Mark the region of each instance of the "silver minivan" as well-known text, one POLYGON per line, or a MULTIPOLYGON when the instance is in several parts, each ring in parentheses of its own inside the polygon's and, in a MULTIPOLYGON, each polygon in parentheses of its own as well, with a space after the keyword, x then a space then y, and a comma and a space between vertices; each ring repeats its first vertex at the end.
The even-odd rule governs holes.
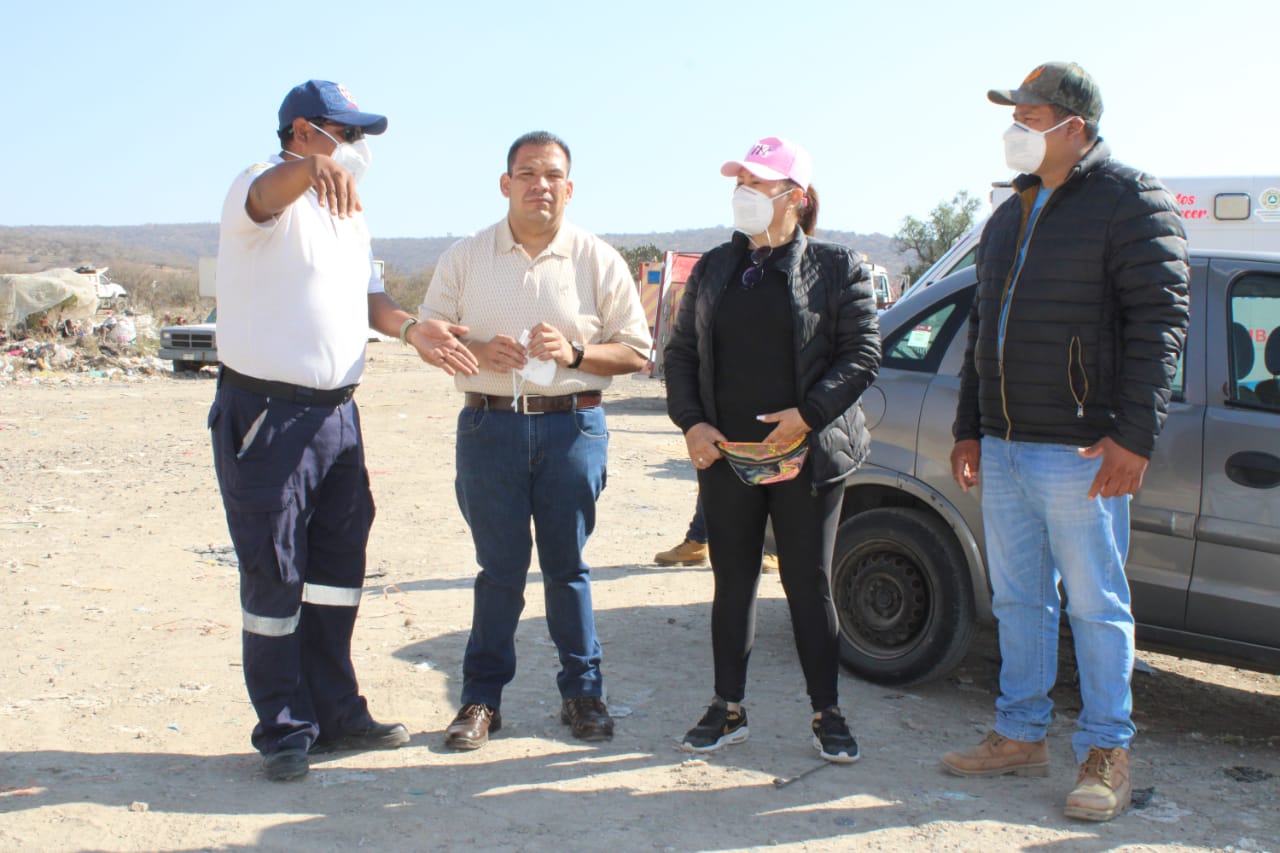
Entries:
MULTIPOLYGON (((1191 252, 1191 325, 1167 420, 1131 514, 1131 546, 1127 567, 1140 645, 1280 672, 1280 254, 1191 252)), ((950 476, 951 432, 976 273, 970 265, 899 302, 880 316, 884 356, 879 378, 862 398, 873 440, 871 459, 848 481, 832 576, 833 595, 840 621, 842 663, 855 674, 875 682, 894 684, 924 681, 947 673, 964 657, 978 623, 992 620, 978 491, 961 492, 950 476)))

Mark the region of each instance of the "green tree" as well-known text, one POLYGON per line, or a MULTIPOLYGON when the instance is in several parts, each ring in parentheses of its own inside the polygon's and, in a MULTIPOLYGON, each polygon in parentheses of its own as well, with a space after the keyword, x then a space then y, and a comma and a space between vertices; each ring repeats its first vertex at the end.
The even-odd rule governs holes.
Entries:
POLYGON ((386 265, 383 276, 385 290, 389 297, 408 312, 416 315, 419 307, 422 302, 434 271, 434 265, 412 273, 404 273, 390 265, 386 265))
POLYGON ((644 245, 632 248, 618 248, 620 253, 634 276, 638 274, 640 264, 644 262, 661 262, 665 253, 653 244, 644 244, 644 245))
POLYGON ((980 202, 962 190, 957 193, 951 201, 940 202, 930 214, 928 219, 923 221, 909 215, 904 217, 900 231, 893 237, 897 250, 914 252, 919 262, 907 266, 904 271, 914 281, 951 247, 955 241, 972 227, 980 202))

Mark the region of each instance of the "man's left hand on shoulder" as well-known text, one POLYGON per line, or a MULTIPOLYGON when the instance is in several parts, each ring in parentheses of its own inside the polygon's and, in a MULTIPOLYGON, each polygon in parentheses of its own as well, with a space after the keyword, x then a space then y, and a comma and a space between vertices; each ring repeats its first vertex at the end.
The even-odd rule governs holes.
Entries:
POLYGON ((1078 449, 1079 454, 1085 458, 1102 457, 1101 465, 1091 485, 1088 496, 1090 500, 1098 497, 1109 498, 1135 494, 1141 487, 1144 475, 1149 463, 1148 459, 1124 448, 1109 437, 1104 437, 1090 447, 1078 449))

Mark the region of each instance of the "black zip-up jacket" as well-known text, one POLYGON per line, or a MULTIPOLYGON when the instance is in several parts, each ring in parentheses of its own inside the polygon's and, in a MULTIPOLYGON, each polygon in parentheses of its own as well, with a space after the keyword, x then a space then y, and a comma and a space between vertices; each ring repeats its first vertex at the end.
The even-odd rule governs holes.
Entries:
POLYGON ((1123 448, 1149 458, 1167 413, 1173 377, 1186 334, 1189 302, 1186 239, 1176 204, 1158 180, 1111 159, 1109 147, 1100 139, 1047 200, 1034 225, 1022 269, 1014 276, 1018 251, 1041 180, 1022 174, 1013 182, 1018 193, 998 207, 984 229, 977 253, 977 293, 972 310, 953 434, 957 441, 989 435, 1009 440, 1087 446, 1108 435, 1123 448), (1004 340, 999 344, 1002 309, 1006 312, 1004 340))
MULTIPOLYGON (((786 270, 791 292, 799 412, 811 429, 808 438, 814 483, 822 486, 848 477, 866 457, 871 441, 858 400, 877 375, 880 358, 880 338, 869 272, 846 247, 808 238, 798 230, 795 239, 782 248, 775 265, 786 270)), ((694 267, 687 282, 671 336, 664 350, 668 414, 684 432, 701 422, 717 425, 713 383, 715 372, 712 335, 715 312, 721 295, 748 249, 746 237, 736 232, 732 240, 706 253, 694 267)))

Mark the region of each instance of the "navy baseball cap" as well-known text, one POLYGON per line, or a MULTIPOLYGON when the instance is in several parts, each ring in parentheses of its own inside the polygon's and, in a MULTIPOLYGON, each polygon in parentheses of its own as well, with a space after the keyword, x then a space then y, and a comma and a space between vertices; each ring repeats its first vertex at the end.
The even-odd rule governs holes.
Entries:
POLYGON ((279 110, 279 130, 285 130, 297 118, 323 118, 337 123, 364 128, 366 133, 373 135, 382 134, 387 129, 388 121, 385 116, 360 111, 355 100, 345 86, 330 81, 310 80, 292 89, 286 96, 279 110))

